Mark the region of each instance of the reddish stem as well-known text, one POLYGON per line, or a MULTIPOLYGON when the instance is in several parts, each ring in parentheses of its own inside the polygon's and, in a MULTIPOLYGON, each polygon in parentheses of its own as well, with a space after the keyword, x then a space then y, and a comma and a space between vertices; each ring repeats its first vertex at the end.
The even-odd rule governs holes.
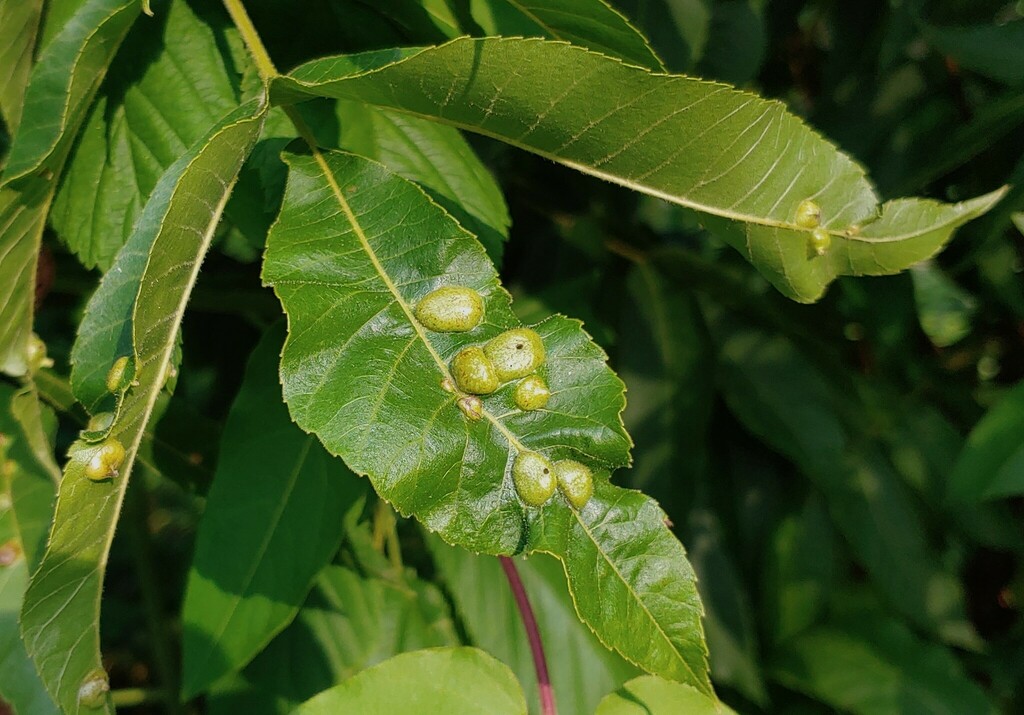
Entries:
POLYGON ((541 703, 541 710, 543 715, 557 715, 554 697, 539 629, 524 586, 514 562, 509 556, 499 556, 500 561, 512 591, 527 634, 536 671, 541 703))

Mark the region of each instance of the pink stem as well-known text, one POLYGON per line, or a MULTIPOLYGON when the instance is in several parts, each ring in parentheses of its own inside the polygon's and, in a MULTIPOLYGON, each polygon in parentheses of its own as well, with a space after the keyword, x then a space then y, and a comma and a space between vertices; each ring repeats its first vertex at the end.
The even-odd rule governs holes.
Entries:
POLYGON ((499 559, 507 578, 526 630, 536 671, 541 702, 541 710, 543 715, 557 715, 554 697, 539 629, 524 586, 514 562, 510 557, 500 555, 499 559))

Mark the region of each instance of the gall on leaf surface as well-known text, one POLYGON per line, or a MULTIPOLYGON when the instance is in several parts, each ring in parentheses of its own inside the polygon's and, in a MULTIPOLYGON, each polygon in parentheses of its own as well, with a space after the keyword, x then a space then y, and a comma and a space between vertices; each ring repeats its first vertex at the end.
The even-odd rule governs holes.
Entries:
POLYGON ((279 297, 289 318, 289 335, 280 361, 283 392, 294 420, 358 473, 368 475, 378 493, 405 515, 412 515, 452 544, 492 555, 547 551, 562 560, 579 614, 604 643, 645 669, 710 692, 699 600, 683 547, 665 526, 663 510, 647 496, 609 484, 609 471, 629 464, 631 443, 619 417, 625 403, 624 386, 579 322, 556 315, 534 326, 547 354, 537 372, 550 387, 551 399, 543 409, 525 412, 514 405, 515 380, 482 397, 480 419, 469 419, 457 405, 464 395, 452 390, 451 359, 466 346, 480 346, 507 330, 521 327, 482 245, 416 186, 378 164, 347 153, 293 150, 284 154, 290 173, 281 213, 269 236, 263 276, 279 297), (525 451, 539 452, 551 460, 576 459, 594 470, 595 494, 582 510, 573 510, 559 493, 539 508, 527 507, 517 495, 511 470, 517 455, 525 451), (484 321, 466 333, 431 333, 414 319, 414 306, 421 297, 446 284, 476 289, 486 303, 484 321))
POLYGON ((707 227, 740 252, 782 293, 803 303, 817 300, 837 275, 892 275, 938 252, 958 226, 988 210, 1005 193, 1004 189, 953 205, 922 199, 900 199, 882 204, 860 166, 776 102, 725 85, 684 76, 654 73, 589 50, 560 42, 515 38, 461 38, 436 47, 395 49, 313 60, 274 80, 271 99, 278 103, 292 103, 319 96, 353 100, 430 119, 488 136, 586 173, 699 211, 707 227), (821 229, 831 237, 830 248, 821 254, 809 247, 809 230, 797 223, 798 207, 809 198, 821 207, 821 229))

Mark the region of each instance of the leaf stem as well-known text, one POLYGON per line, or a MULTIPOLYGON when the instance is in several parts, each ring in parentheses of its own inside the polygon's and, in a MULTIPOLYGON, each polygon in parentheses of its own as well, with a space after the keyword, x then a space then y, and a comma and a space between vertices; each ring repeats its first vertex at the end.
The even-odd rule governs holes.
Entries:
POLYGON ((266 84, 279 74, 270 56, 248 14, 240 0, 224 0, 224 4, 233 22, 250 52, 256 65, 257 70, 262 81, 266 84))
POLYGON ((557 715, 557 711, 542 642, 539 629, 523 583, 513 560, 507 556, 498 556, 507 578, 526 631, 536 671, 540 696, 542 715, 557 715))

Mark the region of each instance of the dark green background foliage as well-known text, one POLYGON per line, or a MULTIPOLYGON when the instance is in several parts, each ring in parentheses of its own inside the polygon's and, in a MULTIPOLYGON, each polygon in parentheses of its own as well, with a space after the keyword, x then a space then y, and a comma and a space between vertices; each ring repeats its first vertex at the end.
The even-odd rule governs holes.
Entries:
POLYGON ((113 712, 271 715, 400 711, 413 693, 423 712, 540 713, 533 658, 497 554, 513 555, 538 616, 560 714, 701 713, 971 714, 1024 712, 1024 2, 977 0, 831 2, 827 0, 249 0, 243 3, 281 76, 268 77, 219 1, 139 0, 0 0, 0 714, 113 712), (548 411, 520 413, 507 385, 484 399, 485 419, 469 423, 439 384, 452 354, 518 324, 537 326, 549 355, 541 372, 555 393, 548 411), (577 512, 558 495, 541 509, 526 508, 510 484, 509 448, 589 461, 597 481, 594 500, 577 512), (487 319, 469 335, 424 334, 407 308, 444 281, 475 287, 487 300, 487 319), (84 478, 81 432, 99 411, 116 413, 108 432, 129 450, 119 476, 96 484, 84 478), (816 195, 833 245, 817 257, 792 217, 798 200, 816 195), (97 710, 78 703, 80 682, 102 666, 114 691, 97 710), (136 357, 135 383, 116 396, 105 391, 105 371, 122 354, 136 357), (34 331, 50 358, 26 352, 34 331))

